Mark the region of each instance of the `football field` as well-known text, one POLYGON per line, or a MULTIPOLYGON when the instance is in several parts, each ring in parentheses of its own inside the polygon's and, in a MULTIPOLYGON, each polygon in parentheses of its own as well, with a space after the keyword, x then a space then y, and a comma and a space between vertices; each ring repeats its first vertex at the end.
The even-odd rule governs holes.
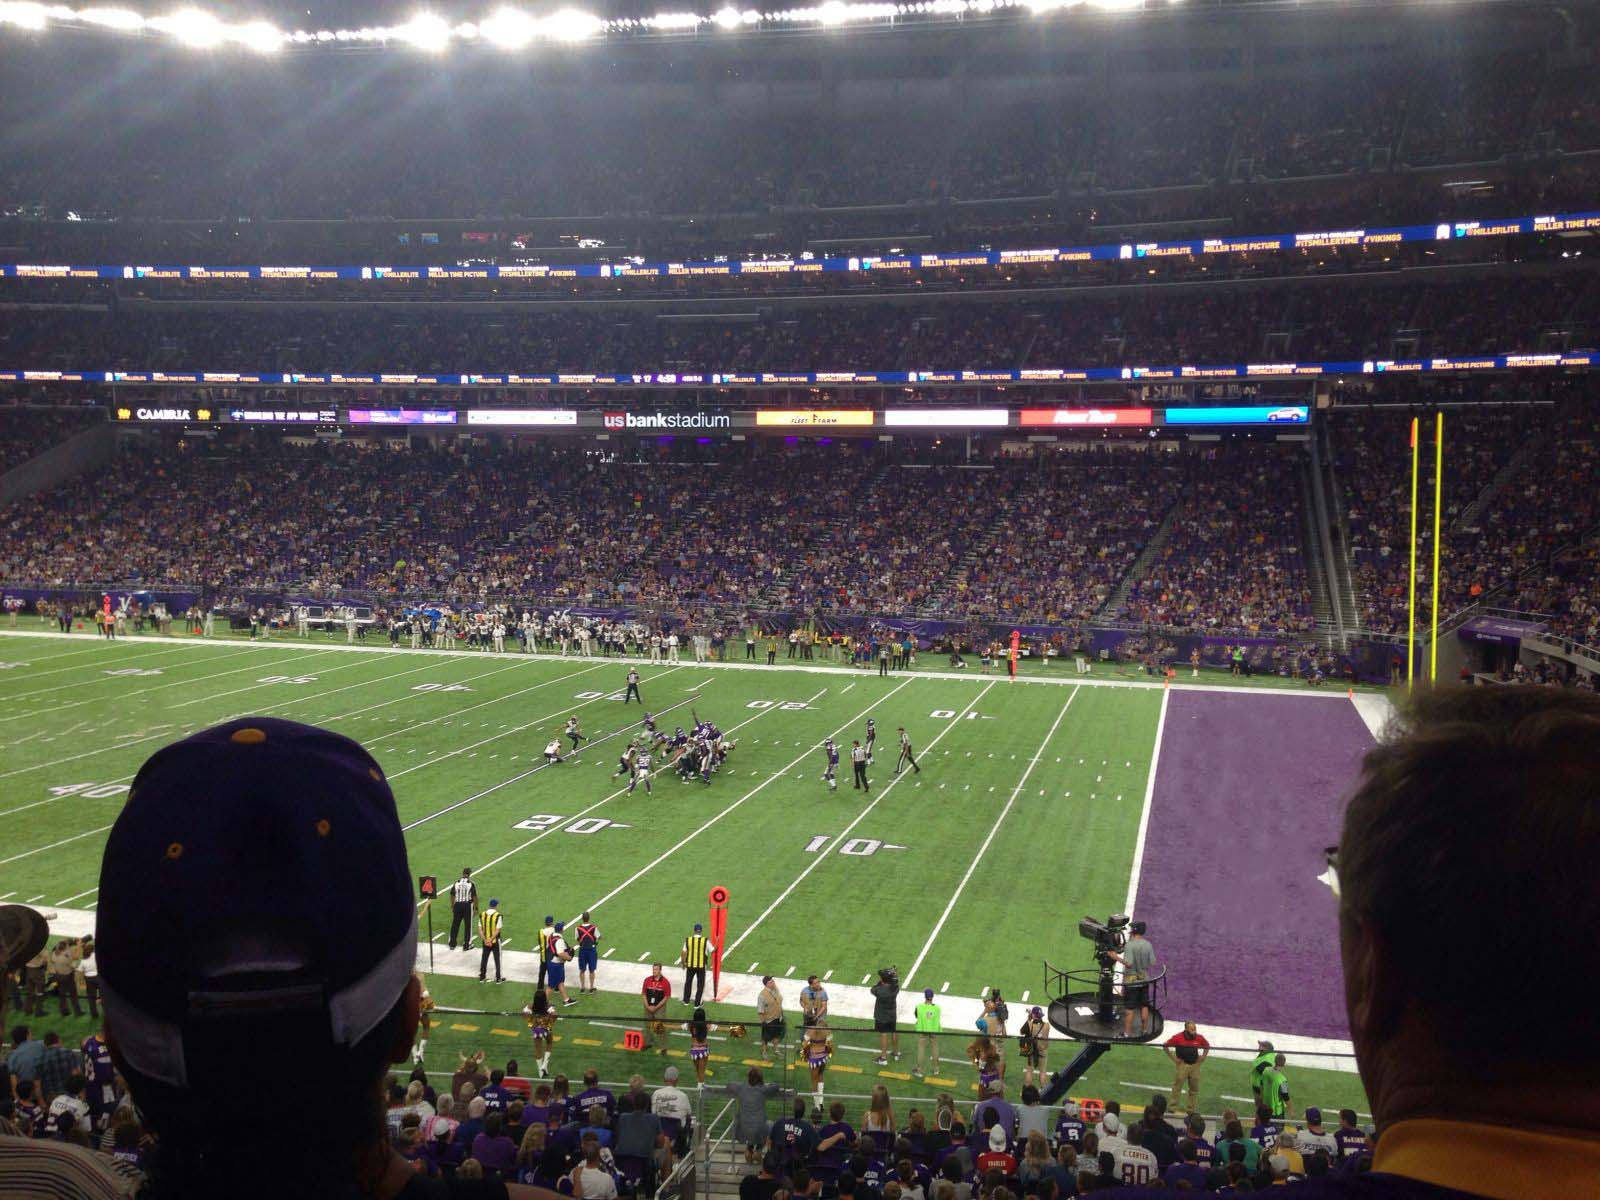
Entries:
MULTIPOLYGON (((807 973, 825 977, 841 1019, 871 1016, 864 987, 882 966, 897 965, 907 994, 934 988, 950 1029, 968 1031, 983 988, 1000 987, 1018 1023, 1021 1004, 1045 1001, 1043 960, 1080 969, 1092 961, 1076 919, 1130 910, 1150 922, 1152 939, 1174 975, 1167 1019, 1208 1022, 1219 1047, 1266 1035, 1308 1052, 1348 1049, 1339 1023, 1332 897, 1315 876, 1369 726, 1344 695, 1087 679, 1057 665, 1010 682, 1003 674, 916 672, 888 676, 817 663, 775 666, 372 649, 321 640, 225 641, 12 634, 0 639, 0 897, 92 919, 103 839, 141 762, 159 746, 209 724, 258 713, 327 726, 363 742, 387 772, 407 834, 412 872, 448 882, 470 865, 482 896, 499 898, 511 952, 530 950, 546 913, 568 922, 589 910, 603 933, 600 993, 563 1015, 635 1014, 638 979, 650 960, 672 965, 713 884, 729 889, 724 998, 740 1004, 766 972, 780 979, 789 1008, 807 973), (646 709, 667 729, 709 718, 737 745, 709 786, 659 771, 650 796, 613 774, 646 709), (851 788, 849 750, 872 716, 879 733, 869 792, 851 788), (545 764, 542 748, 575 715, 589 740, 562 764, 545 764), (922 772, 893 774, 897 725, 910 732, 922 772), (838 791, 824 784, 822 742, 833 736, 842 752, 838 791), (645 708, 621 702, 625 673, 638 666, 645 708)), ((446 950, 447 904, 431 913, 436 991, 444 1005, 514 1012, 527 989, 476 991, 477 955, 446 950)), ((1149 1049, 1113 1052, 1090 1077, 1107 1097, 1169 1077, 1164 1057, 1149 1049)), ((1307 1068, 1324 1105, 1365 1107, 1353 1074, 1307 1068)), ((1218 1061, 1211 1070, 1219 1100, 1245 1089, 1241 1064, 1218 1061)), ((461 1019, 442 1045, 506 1028, 461 1019)), ((615 1035, 582 1039, 603 1062, 615 1035)), ((966 1033, 944 1051, 959 1059, 966 1033)))

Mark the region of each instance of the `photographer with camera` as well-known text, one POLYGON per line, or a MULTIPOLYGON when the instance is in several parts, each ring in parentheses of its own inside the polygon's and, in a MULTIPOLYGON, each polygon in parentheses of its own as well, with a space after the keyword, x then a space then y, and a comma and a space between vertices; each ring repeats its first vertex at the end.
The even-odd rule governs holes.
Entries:
POLYGON ((1149 989, 1144 983, 1152 974, 1155 962, 1155 951, 1145 936, 1147 927, 1144 921, 1133 921, 1129 927, 1130 937, 1121 951, 1108 951, 1109 960, 1124 966, 1123 997, 1125 1016, 1124 1036, 1129 1038, 1145 1034, 1150 1024, 1149 989), (1139 1029, 1134 1029, 1136 1010, 1139 1018, 1139 1029))
POLYGON ((897 998, 900 987, 897 970, 893 965, 880 969, 878 981, 869 989, 874 998, 874 1029, 879 1034, 880 1050, 875 1062, 879 1065, 886 1065, 891 1052, 895 1060, 899 1059, 897 1024, 897 998))

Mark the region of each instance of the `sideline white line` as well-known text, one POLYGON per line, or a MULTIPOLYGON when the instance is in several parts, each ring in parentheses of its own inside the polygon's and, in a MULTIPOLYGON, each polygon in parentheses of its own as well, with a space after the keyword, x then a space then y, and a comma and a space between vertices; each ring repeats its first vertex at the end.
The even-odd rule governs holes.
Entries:
MULTIPOLYGON (((813 860, 725 950, 725 954, 735 950, 774 911, 790 896, 798 885, 827 858, 832 849, 842 844, 847 836, 905 776, 894 777, 861 812, 815 856, 813 860)), ((992 680, 926 745, 925 754, 947 734, 960 726, 966 717, 995 685, 998 680, 992 680)))
MULTIPOLYGON (((539 832, 533 837, 480 867, 476 869, 475 874, 479 874, 520 852, 556 830, 588 815, 598 808, 626 794, 629 789, 621 788, 550 828, 539 832)), ((752 717, 730 728, 727 732, 732 733, 773 712, 782 711, 775 705, 770 708, 762 710, 752 717)), ((816 700, 829 689, 824 688, 808 700, 808 704, 816 700)))
MULTIPOLYGON (((653 860, 600 899, 586 906, 586 911, 592 911, 619 895, 630 886, 736 809, 777 779, 786 777, 793 768, 822 746, 825 739, 819 739, 782 767, 768 775, 766 779, 653 860)), ((909 677, 882 697, 874 701, 835 730, 830 736, 838 736, 910 683, 913 679, 909 677)))
MULTIPOLYGON (((1169 690, 1277 696, 1331 702, 1348 700, 1335 689, 1296 689, 1219 684, 1172 683, 1169 690)), ((841 665, 767 665, 737 661, 695 663, 686 661, 682 664, 715 671, 724 670, 769 674, 773 671, 816 674, 860 680, 870 673, 841 665)), ((1114 688, 1145 690, 1168 689, 1165 682, 1085 678, 1073 676, 1038 676, 1019 676, 1014 683, 1023 686, 1114 688)), ((391 649, 386 646, 334 645, 323 649, 356 654, 426 656, 442 659, 452 657, 496 657, 489 652, 472 650, 391 649)), ((657 665, 639 656, 593 656, 565 655, 547 651, 534 654, 506 653, 503 657, 516 657, 519 662, 560 661, 589 661, 601 664, 657 665)), ((989 678, 969 672, 919 670, 900 674, 910 678, 959 682, 989 678)), ((45 631, 0 630, 0 638, 35 638, 63 640, 73 636, 45 631)), ((238 646, 238 641, 196 638, 182 645, 238 646)), ((259 643, 277 649, 282 640, 259 643)))
POLYGON ((1170 692, 1164 692, 1161 703, 1147 782, 1133 856, 1130 878, 1123 912, 1132 916, 1139 885, 1160 755, 1162 746, 1170 692))
POLYGON ((959 899, 1026 784, 1029 777, 1044 755, 1046 750, 1079 691, 1076 687, 1068 697, 981 845, 972 860, 904 979, 903 986, 909 987, 913 978, 930 951, 959 899))

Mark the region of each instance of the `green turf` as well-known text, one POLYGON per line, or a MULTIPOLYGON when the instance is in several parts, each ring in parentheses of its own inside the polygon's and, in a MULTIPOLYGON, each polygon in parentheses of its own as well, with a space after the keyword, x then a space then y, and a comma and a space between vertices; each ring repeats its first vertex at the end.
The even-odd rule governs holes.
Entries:
MULTIPOLYGON (((408 836, 412 871, 449 879, 474 866, 482 894, 500 898, 512 949, 529 949, 545 912, 566 920, 592 908, 614 962, 672 958, 692 922, 704 919, 711 884, 731 890, 727 970, 797 977, 830 971, 833 984, 859 984, 884 964, 897 963, 907 984, 970 997, 995 984, 1013 1001, 1043 997, 1042 959, 1089 965, 1073 926, 1078 915, 1123 909, 1160 708, 1159 689, 1015 685, 996 673, 944 680, 915 672, 882 679, 873 671, 726 670, 675 664, 377 650, 352 653, 320 638, 200 647, 151 637, 105 642, 84 638, 0 637, 0 675, 0 895, 41 905, 92 909, 103 839, 137 767, 153 750, 191 730, 242 714, 272 714, 332 727, 363 742, 387 771, 408 836), (559 767, 541 767, 540 750, 573 712, 596 740, 636 722, 642 710, 611 698, 631 664, 640 666, 646 703, 667 726, 690 723, 690 707, 734 736, 739 747, 709 787, 661 775, 650 798, 610 778, 622 739, 602 742, 559 767), (870 799, 850 788, 848 745, 871 713, 881 731, 870 799), (895 726, 913 733, 923 774, 892 780, 895 726), (839 791, 824 787, 819 742, 831 734, 844 743, 839 791)), ((1078 1092, 1132 1100, 1145 1094, 1122 1087, 1169 1079, 1159 1050, 1117 1049, 1078 1092)), ((579 1063, 562 1047, 556 1065, 572 1074, 592 1062, 611 1079, 632 1074, 639 1057, 612 1048, 621 1031, 597 1028, 579 1063)), ((435 975, 440 1003, 513 1008, 504 988, 435 975)), ((1216 1060, 1206 1074, 1213 1112, 1247 1094, 1243 1065, 1216 1060)), ((1365 1107, 1354 1076, 1308 1071, 1323 1105, 1365 1107)), ((842 1052, 839 1090, 866 1091, 877 1075, 869 1056, 842 1052)), ((443 1029, 435 1043, 440 1056, 501 1037, 443 1029)), ((573 1011, 632 1014, 632 998, 601 993, 573 1011)), ((924 1089, 969 1094, 971 1069, 952 1066, 959 1087, 924 1089)), ((890 1074, 898 1095, 920 1089, 890 1074)), ((1058 665, 1035 673, 1069 677, 1058 665)), ((867 1045, 866 1032, 840 1042, 867 1045)), ((959 1058, 962 1036, 945 1053, 959 1058)))

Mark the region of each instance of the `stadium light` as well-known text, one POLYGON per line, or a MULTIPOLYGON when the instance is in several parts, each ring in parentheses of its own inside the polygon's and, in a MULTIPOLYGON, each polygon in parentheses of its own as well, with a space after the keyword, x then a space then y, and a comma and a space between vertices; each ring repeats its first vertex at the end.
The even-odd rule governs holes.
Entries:
POLYGON ((226 39, 223 24, 214 15, 197 9, 187 8, 170 15, 151 19, 148 23, 151 27, 170 34, 181 43, 192 48, 205 49, 219 45, 226 39))
POLYGON ((80 11, 76 15, 78 20, 86 24, 124 32, 131 32, 141 30, 146 23, 142 15, 130 10, 110 8, 92 8, 80 11))
POLYGON ((7 0, 0 4, 0 24, 8 24, 29 30, 42 30, 47 26, 49 15, 44 5, 23 0, 7 0))
POLYGON ((488 42, 504 49, 512 50, 521 49, 530 43, 538 35, 538 25, 527 14, 511 8, 501 8, 478 26, 478 32, 488 42))
POLYGON ((643 32, 692 33, 707 25, 729 32, 766 26, 809 25, 832 29, 855 24, 893 24, 906 17, 963 18, 1024 10, 1036 16, 1077 9, 1124 12, 1181 4, 1184 0, 829 0, 791 9, 738 9, 730 2, 711 12, 665 11, 646 16, 609 19, 571 7, 541 15, 503 6, 478 22, 450 23, 439 15, 422 10, 402 24, 351 29, 282 30, 262 19, 238 24, 192 6, 153 18, 128 9, 103 7, 81 9, 31 0, 0 0, 0 25, 41 32, 54 24, 97 28, 116 32, 161 34, 189 47, 204 49, 235 46, 266 54, 287 48, 334 45, 383 47, 398 43, 429 53, 443 53, 454 42, 481 42, 506 50, 520 50, 537 41, 571 43, 643 32))
POLYGON ((422 12, 412 17, 410 21, 387 32, 394 38, 425 52, 432 53, 444 52, 453 37, 451 27, 440 17, 432 13, 422 12))

